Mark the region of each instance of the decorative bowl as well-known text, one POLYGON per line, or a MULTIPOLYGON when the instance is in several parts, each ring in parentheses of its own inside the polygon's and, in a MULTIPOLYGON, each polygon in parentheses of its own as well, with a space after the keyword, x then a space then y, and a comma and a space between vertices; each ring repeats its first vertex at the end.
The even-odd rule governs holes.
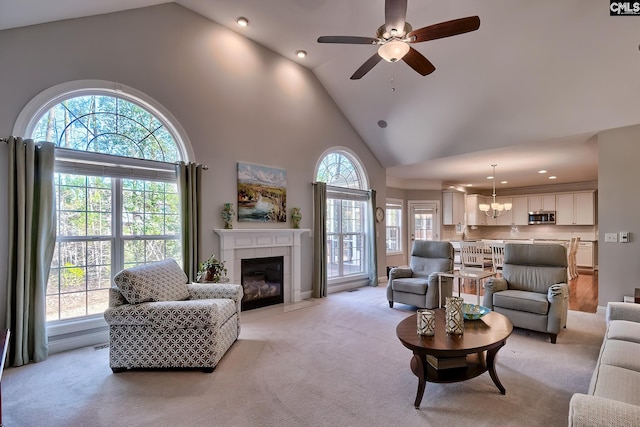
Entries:
POLYGON ((483 316, 491 311, 489 308, 483 306, 472 304, 464 303, 463 308, 464 320, 475 320, 479 319, 483 316))

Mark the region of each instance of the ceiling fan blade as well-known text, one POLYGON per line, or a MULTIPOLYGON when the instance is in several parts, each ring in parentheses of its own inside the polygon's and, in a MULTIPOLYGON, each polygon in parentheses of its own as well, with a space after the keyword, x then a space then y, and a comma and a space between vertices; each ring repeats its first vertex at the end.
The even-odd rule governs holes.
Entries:
POLYGON ((425 27, 412 31, 407 36, 416 38, 411 42, 414 43, 448 37, 476 30, 480 27, 480 18, 477 16, 473 16, 444 22, 425 27))
POLYGON ((399 32, 403 32, 405 24, 407 7, 407 0, 385 0, 385 27, 387 32, 389 32, 393 29, 395 29, 399 32))
POLYGON ((360 67, 356 71, 349 79, 356 80, 362 78, 365 74, 369 72, 376 64, 383 59, 376 53, 371 57, 360 67))
POLYGON ((331 43, 354 44, 377 44, 379 39, 370 37, 348 36, 322 36, 317 39, 318 43, 331 43))
POLYGON ((406 63, 417 72, 423 76, 425 76, 435 71, 435 66, 425 57, 419 52, 413 48, 410 48, 410 51, 402 58, 404 61, 406 63))

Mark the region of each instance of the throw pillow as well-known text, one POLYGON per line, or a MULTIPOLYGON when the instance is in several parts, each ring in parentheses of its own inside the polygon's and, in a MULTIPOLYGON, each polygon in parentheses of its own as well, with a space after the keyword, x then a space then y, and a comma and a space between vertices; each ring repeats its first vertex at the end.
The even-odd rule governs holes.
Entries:
POLYGON ((122 270, 114 278, 115 284, 126 299, 131 304, 136 304, 149 301, 175 301, 184 300, 189 298, 188 284, 188 278, 176 261, 172 259, 168 259, 163 261, 142 265, 122 270))

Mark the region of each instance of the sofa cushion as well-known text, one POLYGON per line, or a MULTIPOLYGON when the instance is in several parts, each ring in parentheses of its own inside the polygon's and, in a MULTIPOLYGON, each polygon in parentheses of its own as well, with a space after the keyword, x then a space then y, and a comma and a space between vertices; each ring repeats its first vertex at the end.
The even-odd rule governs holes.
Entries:
POLYGON ((499 307, 514 310, 528 312, 541 315, 545 315, 548 313, 549 303, 546 294, 517 290, 506 290, 498 292, 493 295, 493 303, 494 307, 499 307))
MULTIPOLYGON (((640 343, 640 323, 623 320, 613 320, 608 323, 607 333, 606 335, 607 339, 613 339, 632 342, 636 343, 640 343)), ((638 347, 639 351, 640 347, 638 347)))
POLYGON ((426 295, 428 286, 428 281, 425 277, 419 278, 408 278, 394 279, 392 283, 392 288, 394 291, 410 293, 421 295, 426 295))
POLYGON ((599 363, 634 370, 640 372, 640 359, 638 356, 638 352, 640 352, 640 344, 614 339, 607 339, 604 344, 601 350, 600 359, 599 363))
POLYGON ((592 380, 590 392, 594 395, 635 405, 640 405, 640 372, 619 367, 603 364, 601 364, 596 367, 592 380))
POLYGON ((142 265, 122 270, 114 278, 115 285, 130 304, 137 304, 149 301, 175 301, 184 300, 189 297, 188 285, 188 278, 176 261, 172 259, 168 259, 163 261, 142 265))
POLYGON ((217 327, 223 324, 237 312, 235 302, 230 299, 205 299, 201 300, 150 302, 141 303, 134 306, 130 305, 105 310, 105 319, 110 326, 119 325, 133 325, 159 327, 167 330, 172 329, 210 327, 217 327))

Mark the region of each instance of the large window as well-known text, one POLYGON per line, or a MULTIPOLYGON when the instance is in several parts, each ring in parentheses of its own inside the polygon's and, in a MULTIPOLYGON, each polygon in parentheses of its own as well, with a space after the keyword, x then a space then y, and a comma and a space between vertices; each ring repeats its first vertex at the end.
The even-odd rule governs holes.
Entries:
POLYGON ((361 276, 367 274, 366 249, 366 218, 368 194, 365 190, 366 186, 362 170, 353 156, 346 152, 337 151, 327 154, 322 160, 318 168, 316 180, 327 183, 327 212, 326 219, 327 241, 327 277, 329 281, 333 281, 361 276))
POLYGON ((385 237, 386 243, 386 254, 390 255, 402 253, 402 223, 403 201, 396 199, 387 199, 386 204, 386 213, 385 217, 386 229, 386 233, 385 237))
POLYGON ((180 261, 180 222, 179 201, 173 163, 182 158, 178 144, 167 123, 139 100, 129 99, 124 95, 93 90, 84 94, 65 97, 41 111, 32 129, 31 139, 52 141, 57 145, 55 182, 57 219, 57 240, 46 291, 47 321, 56 321, 102 314, 108 305, 108 292, 113 275, 123 268, 172 257, 180 261))

